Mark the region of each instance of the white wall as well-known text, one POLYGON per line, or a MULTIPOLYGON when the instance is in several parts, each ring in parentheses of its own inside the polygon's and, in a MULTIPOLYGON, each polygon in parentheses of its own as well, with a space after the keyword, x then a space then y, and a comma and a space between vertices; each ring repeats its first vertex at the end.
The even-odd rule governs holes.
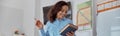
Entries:
MULTIPOLYGON (((97 19, 97 30, 96 28, 97 32, 97 36, 120 36, 119 32, 120 34, 120 8, 116 8, 111 10, 105 11, 103 12, 98 14, 97 19)), ((98 2, 100 3, 99 4, 110 0, 97 0, 97 4, 98 2), (102 2, 99 1, 104 1, 102 2)), ((107 7, 112 7, 110 6, 104 6, 107 7)), ((100 9, 102 8, 97 8, 100 9)), ((112 4, 113 6, 113 3, 112 4)))
POLYGON ((23 11, 22 6, 23 8, 22 3, 19 3, 23 1, 24 0, 10 0, 12 1, 5 0, 1 0, 0 3, 0 33, 1 35, 0 36, 13 36, 13 34, 15 30, 15 29, 19 29, 21 33, 25 32, 23 30, 22 24, 23 26, 23 15, 24 9, 23 11))
POLYGON ((4 34, 7 36, 11 35, 11 33, 12 35, 16 28, 17 29, 18 29, 23 32, 22 29, 23 31, 22 27, 23 29, 22 24, 23 26, 23 10, 14 8, 6 7, 1 7, 2 11, 1 10, 0 12, 2 12, 1 15, 1 19, 0 17, 1 21, 0 19, 1 23, 0 22, 1 31, 0 32, 4 34), (9 35, 6 35, 7 33, 9 35))
POLYGON ((25 36, 34 36, 34 19, 35 5, 35 0, 0 0, 0 36, 13 36, 13 32, 15 28, 17 28, 23 33, 25 33, 25 36))
POLYGON ((120 17, 120 12, 119 12, 120 11, 120 8, 112 9, 113 10, 105 11, 106 12, 100 13, 98 14, 98 16, 97 16, 97 36, 119 36, 119 34, 118 33, 120 33, 120 28, 119 28, 120 27, 120 23, 119 22, 120 22, 119 20, 120 20, 119 16, 120 17), (114 30, 116 30, 116 26, 119 26, 117 28, 119 31, 114 31, 114 30), (114 31, 114 32, 113 31, 114 31))
POLYGON ((35 0, 23 0, 25 1, 24 4, 25 4, 24 7, 24 17, 23 21, 24 21, 23 25, 25 33, 25 36, 34 36, 34 29, 35 25, 34 27, 35 22, 34 18, 35 10, 35 0))

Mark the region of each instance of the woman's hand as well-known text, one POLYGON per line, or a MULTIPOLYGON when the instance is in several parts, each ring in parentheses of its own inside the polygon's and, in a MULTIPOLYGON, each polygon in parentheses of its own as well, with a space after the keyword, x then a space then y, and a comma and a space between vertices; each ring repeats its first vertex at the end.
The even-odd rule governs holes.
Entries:
POLYGON ((67 32, 66 35, 69 36, 74 36, 74 32, 70 31, 72 32, 67 32))
POLYGON ((36 27, 39 29, 43 29, 43 25, 41 21, 40 20, 36 20, 36 27))

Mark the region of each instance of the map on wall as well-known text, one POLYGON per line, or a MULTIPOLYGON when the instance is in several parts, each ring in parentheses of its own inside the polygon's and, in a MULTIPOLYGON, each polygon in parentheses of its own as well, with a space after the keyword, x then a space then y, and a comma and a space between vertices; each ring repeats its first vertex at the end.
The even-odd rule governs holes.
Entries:
POLYGON ((76 22, 79 27, 79 30, 90 30, 92 25, 92 18, 91 5, 91 1, 88 1, 81 4, 78 4, 77 7, 78 11, 77 12, 77 19, 76 20, 78 21, 76 22))

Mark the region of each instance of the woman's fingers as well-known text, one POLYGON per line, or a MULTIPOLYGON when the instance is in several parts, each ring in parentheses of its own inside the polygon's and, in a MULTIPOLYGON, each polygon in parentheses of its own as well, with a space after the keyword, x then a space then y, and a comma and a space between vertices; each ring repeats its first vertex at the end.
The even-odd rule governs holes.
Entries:
POLYGON ((36 20, 36 27, 37 25, 38 29, 42 29, 43 27, 43 25, 41 21, 40 20, 36 20))
POLYGON ((69 36, 74 36, 74 32, 70 31, 72 32, 67 32, 66 35, 69 36))
POLYGON ((67 32, 66 35, 69 36, 72 34, 69 32, 67 32))
POLYGON ((71 31, 70 33, 73 34, 75 33, 71 31))
POLYGON ((66 36, 69 36, 69 34, 66 34, 66 36))

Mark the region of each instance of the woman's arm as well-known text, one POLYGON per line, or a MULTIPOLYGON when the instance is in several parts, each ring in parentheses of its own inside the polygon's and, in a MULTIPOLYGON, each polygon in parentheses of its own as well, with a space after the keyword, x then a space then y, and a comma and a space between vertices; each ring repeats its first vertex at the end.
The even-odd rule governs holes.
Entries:
POLYGON ((39 35, 44 36, 49 36, 48 30, 46 33, 44 29, 41 29, 40 32, 41 34, 39 35))
POLYGON ((49 36, 48 30, 47 32, 46 29, 47 31, 46 27, 44 31, 44 27, 45 27, 40 20, 36 20, 36 26, 39 30, 39 33, 42 33, 39 35, 44 36, 49 36))

